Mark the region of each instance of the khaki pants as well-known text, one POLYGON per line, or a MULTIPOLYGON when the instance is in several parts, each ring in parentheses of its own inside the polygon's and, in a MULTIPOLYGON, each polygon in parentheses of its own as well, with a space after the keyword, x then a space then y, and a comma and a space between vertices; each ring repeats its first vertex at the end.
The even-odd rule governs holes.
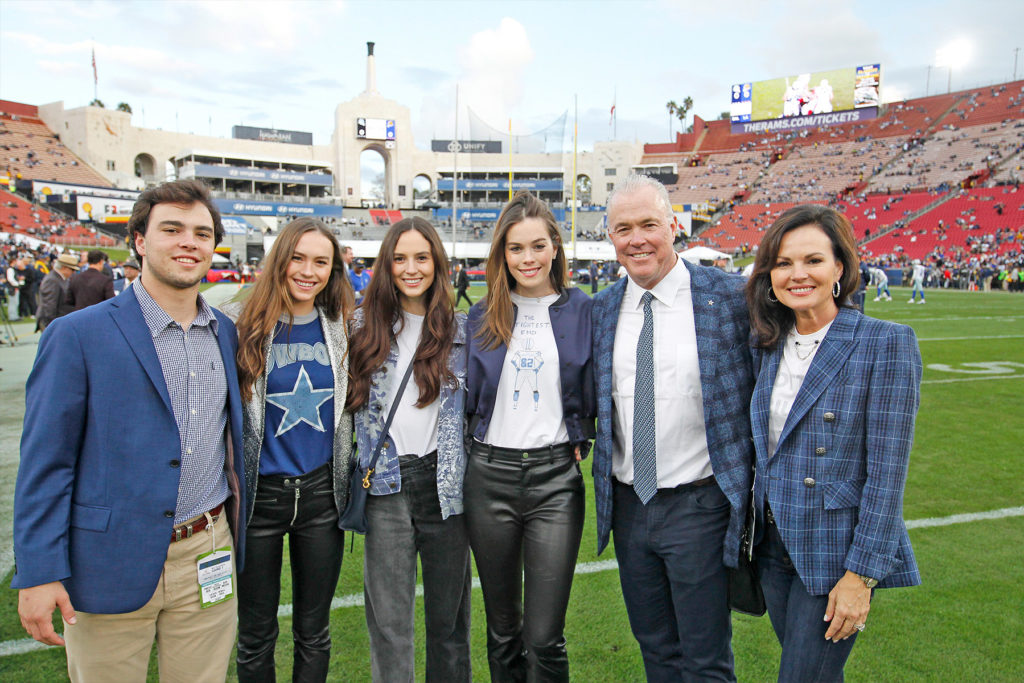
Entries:
MULTIPOLYGON (((154 637, 158 645, 159 677, 162 683, 224 683, 234 642, 237 623, 235 597, 206 609, 201 610, 196 561, 198 556, 213 549, 213 535, 218 547, 233 546, 226 515, 222 512, 212 530, 208 528, 190 538, 169 544, 167 558, 153 597, 139 610, 121 614, 92 614, 78 611, 76 625, 64 624, 69 676, 74 683, 113 683, 145 681, 154 637)), ((111 558, 112 562, 125 562, 124 558, 111 558)), ((237 574, 233 586, 237 592, 237 574)))

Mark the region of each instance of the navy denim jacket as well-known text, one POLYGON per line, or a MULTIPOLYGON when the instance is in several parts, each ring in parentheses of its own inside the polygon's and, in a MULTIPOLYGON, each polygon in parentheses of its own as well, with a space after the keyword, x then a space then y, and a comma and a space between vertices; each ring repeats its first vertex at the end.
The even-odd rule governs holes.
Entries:
MULTIPOLYGON (((595 430, 596 404, 591 346, 591 299, 579 289, 571 287, 564 290, 556 301, 548 307, 559 358, 563 415, 570 442, 577 445, 594 438, 595 430)), ((467 327, 467 341, 469 348, 466 411, 469 418, 469 435, 483 442, 492 416, 498 386, 508 347, 503 343, 493 350, 485 350, 481 339, 476 336, 481 327, 487 300, 481 300, 470 309, 467 327)), ((516 316, 519 310, 513 305, 516 316)))

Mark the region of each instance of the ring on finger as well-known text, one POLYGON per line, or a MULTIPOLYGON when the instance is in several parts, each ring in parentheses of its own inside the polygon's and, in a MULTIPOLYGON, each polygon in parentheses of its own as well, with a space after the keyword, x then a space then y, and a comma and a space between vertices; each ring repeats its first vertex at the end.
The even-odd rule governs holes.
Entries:
POLYGON ((864 631, 866 627, 866 623, 862 623, 858 624, 855 624, 854 627, 858 632, 860 632, 864 631))

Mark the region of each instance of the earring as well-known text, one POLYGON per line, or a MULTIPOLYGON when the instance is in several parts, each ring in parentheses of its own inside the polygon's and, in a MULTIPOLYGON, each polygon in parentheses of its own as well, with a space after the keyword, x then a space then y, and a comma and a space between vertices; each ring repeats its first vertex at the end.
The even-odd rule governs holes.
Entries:
POLYGON ((773 288, 769 285, 766 291, 766 295, 769 302, 774 303, 778 303, 778 299, 774 295, 773 288))
POLYGON ((839 298, 841 291, 841 286, 839 281, 835 281, 834 285, 832 289, 832 293, 834 298, 839 298))

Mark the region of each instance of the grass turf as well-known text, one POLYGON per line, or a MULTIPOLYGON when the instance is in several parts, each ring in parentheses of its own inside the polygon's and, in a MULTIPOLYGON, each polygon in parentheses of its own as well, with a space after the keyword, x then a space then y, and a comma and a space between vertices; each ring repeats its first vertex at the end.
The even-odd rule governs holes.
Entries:
MULTIPOLYGON (((905 304, 909 290, 894 288, 894 302, 868 303, 868 315, 911 324, 917 333, 925 365, 922 399, 905 498, 904 516, 909 520, 1024 505, 1020 482, 1024 479, 1024 427, 1019 407, 1024 375, 1024 295, 929 291, 927 306, 905 304), (1019 364, 995 366, 1004 377, 991 378, 965 363, 1007 362, 1019 364)), ((1021 590, 1020 540, 1024 540, 1024 516, 910 530, 925 584, 917 588, 878 591, 873 604, 868 626, 845 669, 850 682, 921 681, 1019 681, 1024 659, 1015 635, 1024 632, 1024 594, 1021 590)), ((641 657, 629 629, 616 571, 606 570, 576 576, 566 627, 573 681, 642 681, 641 657)), ((344 607, 332 611, 332 681, 369 681, 368 640, 362 607, 344 607)), ((735 617, 733 645, 739 681, 775 680, 779 648, 767 618, 735 617)), ((67 673, 62 650, 54 648, 0 658, 0 679, 9 683, 63 680, 67 673)), ((479 590, 473 590, 473 679, 487 681, 483 606, 479 590)), ((357 537, 351 554, 347 549, 336 595, 361 595, 362 543, 357 537)), ((0 591, 0 642, 24 638, 16 613, 17 593, 0 591)), ((579 562, 586 563, 613 558, 612 548, 596 558, 593 490, 588 484, 587 518, 579 562)), ((278 678, 289 680, 292 649, 289 618, 282 618, 277 652, 278 678)), ((417 673, 423 677, 422 600, 417 603, 417 673)), ((291 602, 286 552, 281 602, 291 602)), ((484 294, 483 287, 470 287, 474 302, 484 294)), ((150 669, 150 680, 157 681, 155 663, 150 669)), ((591 481, 587 459, 585 479, 591 481)))

